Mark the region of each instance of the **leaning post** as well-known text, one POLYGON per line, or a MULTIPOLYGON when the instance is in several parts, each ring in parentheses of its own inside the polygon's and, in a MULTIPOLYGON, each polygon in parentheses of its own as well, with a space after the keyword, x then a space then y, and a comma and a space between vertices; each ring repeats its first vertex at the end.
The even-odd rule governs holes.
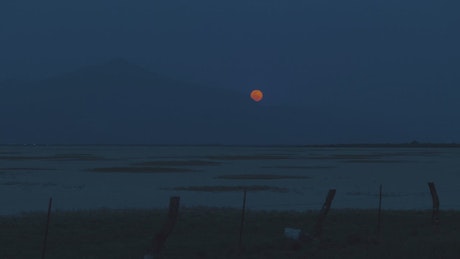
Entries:
POLYGON ((168 215, 166 220, 159 232, 155 236, 153 240, 152 248, 148 254, 144 256, 145 259, 150 258, 159 258, 160 253, 163 248, 167 238, 171 233, 177 221, 178 216, 180 196, 175 196, 170 198, 169 209, 168 215))
POLYGON ((240 254, 242 251, 242 239, 244 224, 245 217, 246 199, 247 190, 248 189, 244 188, 243 193, 243 197, 242 212, 240 224, 239 237, 239 239, 238 248, 240 254))
POLYGON ((45 257, 46 250, 47 246, 47 241, 49 225, 50 221, 51 213, 52 201, 52 197, 50 197, 49 200, 48 209, 46 225, 44 237, 42 249, 42 253, 41 258, 44 259, 45 257))
POLYGON ((380 184, 379 191, 379 200, 378 213, 377 230, 377 237, 379 241, 381 237, 381 214, 382 196, 382 184, 380 184))
POLYGON ((318 239, 319 238, 321 237, 322 231, 323 223, 329 210, 334 197, 336 192, 336 189, 330 189, 327 196, 324 204, 321 209, 320 214, 315 226, 314 234, 314 238, 318 239))
POLYGON ((438 226, 440 222, 439 215, 439 208, 440 204, 439 199, 435 186, 434 182, 429 182, 428 184, 432 198, 433 205, 432 218, 432 222, 436 227, 438 226))

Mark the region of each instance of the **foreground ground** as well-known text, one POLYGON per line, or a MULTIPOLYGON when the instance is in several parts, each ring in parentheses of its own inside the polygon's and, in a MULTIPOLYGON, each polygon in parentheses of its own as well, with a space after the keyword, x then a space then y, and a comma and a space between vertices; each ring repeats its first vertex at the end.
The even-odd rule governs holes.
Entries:
MULTIPOLYGON (((299 228, 311 233, 318 216, 318 211, 303 212, 271 212, 247 211, 242 241, 243 245, 241 252, 238 252, 239 229, 241 216, 241 210, 209 208, 181 208, 179 218, 162 254, 162 258, 460 258, 460 211, 442 211, 438 230, 431 223, 431 211, 383 211, 380 243, 376 235, 377 215, 376 210, 331 210, 326 219, 322 239, 303 242, 296 242, 285 238, 282 233, 285 227, 299 228)), ((46 258, 142 258, 151 243, 152 237, 164 222, 167 214, 167 210, 98 210, 94 211, 53 212, 49 230, 46 258)), ((46 215, 42 213, 32 213, 19 216, 0 216, 0 259, 9 258, 40 258, 45 229, 46 215)))

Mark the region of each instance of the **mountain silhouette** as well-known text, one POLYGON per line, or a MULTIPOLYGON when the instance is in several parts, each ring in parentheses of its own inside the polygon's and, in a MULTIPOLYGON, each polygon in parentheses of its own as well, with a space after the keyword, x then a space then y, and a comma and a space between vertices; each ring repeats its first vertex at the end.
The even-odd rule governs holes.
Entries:
POLYGON ((344 103, 330 101, 323 104, 306 104, 302 107, 288 106, 270 106, 264 101, 255 104, 246 94, 217 86, 205 86, 161 76, 122 59, 118 59, 102 64, 83 67, 70 73, 33 82, 5 81, 0 84, 0 113, 1 119, 0 144, 22 144, 26 143, 49 144, 238 144, 321 144, 377 142, 388 143, 401 142, 416 138, 422 140, 448 142, 458 133, 459 125, 455 119, 456 109, 442 106, 452 105, 452 102, 439 103, 436 107, 422 104, 410 108, 403 102, 395 103, 376 109, 369 106, 358 107, 344 103), (444 113, 435 112, 442 109, 444 113))
MULTIPOLYGON (((291 111, 285 111, 281 108, 266 107, 252 101, 240 93, 216 87, 206 87, 160 76, 125 60, 119 59, 100 65, 84 67, 68 74, 35 82, 16 85, 8 85, 1 88, 0 105, 4 126, 0 130, 3 144, 39 143, 44 144, 244 144, 260 144, 266 142, 269 137, 273 138, 272 126, 288 121, 291 116, 299 116, 291 111)), ((275 135, 284 136, 282 131, 277 131, 275 135)))

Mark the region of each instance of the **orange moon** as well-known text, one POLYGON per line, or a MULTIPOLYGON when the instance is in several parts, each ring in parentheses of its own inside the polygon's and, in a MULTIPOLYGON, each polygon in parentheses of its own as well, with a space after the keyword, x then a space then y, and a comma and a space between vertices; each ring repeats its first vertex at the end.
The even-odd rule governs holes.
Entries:
POLYGON ((263 92, 260 90, 253 90, 250 94, 251 99, 255 101, 256 102, 258 102, 262 100, 263 98, 263 92))

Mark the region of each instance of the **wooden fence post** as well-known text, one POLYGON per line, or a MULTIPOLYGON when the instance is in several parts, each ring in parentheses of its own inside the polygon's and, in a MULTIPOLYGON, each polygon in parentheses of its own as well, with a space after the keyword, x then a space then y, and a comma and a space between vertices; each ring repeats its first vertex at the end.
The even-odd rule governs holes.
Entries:
POLYGON ((244 223, 245 214, 246 198, 247 189, 245 188, 244 187, 243 199, 242 212, 240 226, 239 238, 238 249, 240 253, 242 250, 242 238, 244 223))
POLYGON ((50 197, 49 201, 47 217, 45 232, 44 239, 43 243, 42 252, 41 258, 44 259, 45 257, 47 242, 48 231, 49 227, 51 211, 52 203, 52 197, 50 197))
POLYGON ((179 204, 180 198, 179 196, 175 196, 170 198, 169 209, 168 216, 160 231, 156 234, 153 240, 153 246, 151 252, 151 256, 147 255, 143 258, 158 258, 161 251, 167 239, 176 223, 178 216, 179 204))
POLYGON ((433 206, 432 219, 432 223, 436 226, 440 225, 439 224, 440 219, 439 218, 439 206, 440 204, 438 195, 433 181, 428 183, 432 198, 433 206))
POLYGON ((380 184, 379 191, 379 201, 378 214, 377 231, 377 240, 380 240, 381 234, 380 236, 381 228, 381 212, 382 196, 382 184, 380 184))
POLYGON ((331 204, 336 192, 336 189, 330 189, 327 196, 324 204, 321 209, 320 214, 315 226, 314 234, 314 238, 320 238, 322 233, 322 226, 326 216, 330 208, 331 204))

